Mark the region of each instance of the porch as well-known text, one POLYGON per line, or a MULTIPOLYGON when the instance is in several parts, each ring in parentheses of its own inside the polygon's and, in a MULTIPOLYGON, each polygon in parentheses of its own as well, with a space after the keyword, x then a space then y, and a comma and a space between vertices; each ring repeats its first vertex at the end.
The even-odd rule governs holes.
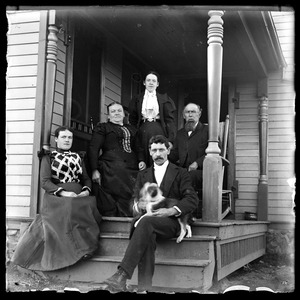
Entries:
MULTIPOLYGON (((193 237, 189 239, 185 238, 180 244, 176 244, 175 239, 167 241, 159 241, 156 251, 156 263, 153 284, 154 289, 158 291, 185 291, 196 290, 204 294, 215 282, 220 280, 246 264, 265 254, 268 222, 261 221, 229 220, 224 219, 219 223, 204 222, 199 219, 192 225, 193 237)), ((80 282, 88 282, 98 284, 101 290, 101 282, 113 274, 121 261, 129 241, 129 231, 131 218, 103 217, 101 225, 101 237, 98 249, 94 257, 89 260, 80 262, 70 267, 56 271, 43 273, 51 278, 80 282)), ((128 284, 133 287, 137 285, 137 268, 128 284)))

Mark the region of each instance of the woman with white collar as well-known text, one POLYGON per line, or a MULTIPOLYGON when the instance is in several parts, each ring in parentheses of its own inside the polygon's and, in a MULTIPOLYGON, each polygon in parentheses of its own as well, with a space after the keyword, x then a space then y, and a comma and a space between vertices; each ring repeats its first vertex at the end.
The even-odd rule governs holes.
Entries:
POLYGON ((167 94, 160 94, 155 91, 159 85, 160 78, 158 73, 154 71, 150 71, 146 76, 144 82, 145 88, 145 92, 131 99, 128 110, 129 110, 129 121, 131 125, 135 126, 138 130, 137 134, 139 146, 138 154, 139 166, 139 170, 142 170, 152 165, 153 161, 149 153, 149 147, 148 143, 150 138, 155 135, 164 135, 172 144, 174 140, 176 132, 175 119, 175 115, 174 113, 176 109, 174 102, 167 94))

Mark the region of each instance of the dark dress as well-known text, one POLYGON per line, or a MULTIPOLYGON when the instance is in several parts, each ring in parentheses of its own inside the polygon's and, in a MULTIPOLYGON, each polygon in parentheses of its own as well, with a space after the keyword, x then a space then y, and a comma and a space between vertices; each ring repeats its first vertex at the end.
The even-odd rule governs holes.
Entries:
POLYGON ((176 109, 175 105, 172 99, 166 94, 162 94, 156 93, 159 107, 159 119, 151 122, 144 120, 141 113, 144 93, 136 97, 135 97, 130 101, 128 110, 129 112, 129 120, 130 124, 136 127, 138 131, 137 136, 137 141, 138 149, 137 151, 138 161, 143 161, 146 163, 147 167, 151 166, 153 162, 149 152, 149 139, 153 136, 158 134, 163 135, 168 138, 169 141, 173 143, 175 138, 176 133, 175 118, 174 113, 176 109))
POLYGON ((138 165, 135 150, 135 141, 136 129, 127 123, 123 126, 109 122, 106 123, 98 123, 93 132, 88 151, 88 156, 91 172, 98 169, 101 175, 101 187, 97 184, 93 184, 93 193, 97 196, 98 208, 103 216, 107 216, 132 217, 132 203, 131 199, 136 178, 138 171, 138 165))
POLYGON ((73 265, 84 257, 90 257, 97 250, 99 241, 100 232, 99 228, 101 217, 97 208, 95 196, 78 197, 64 197, 56 196, 56 193, 61 189, 79 194, 82 190, 91 188, 91 181, 87 175, 83 161, 76 153, 71 153, 77 160, 78 164, 62 164, 59 166, 54 163, 55 159, 53 153, 42 158, 40 174, 41 186, 45 191, 41 211, 36 217, 19 241, 12 258, 12 262, 24 268, 33 270, 48 271, 59 269, 73 265), (56 178, 52 178, 58 169, 63 172, 66 167, 71 167, 73 172, 62 174, 56 178))

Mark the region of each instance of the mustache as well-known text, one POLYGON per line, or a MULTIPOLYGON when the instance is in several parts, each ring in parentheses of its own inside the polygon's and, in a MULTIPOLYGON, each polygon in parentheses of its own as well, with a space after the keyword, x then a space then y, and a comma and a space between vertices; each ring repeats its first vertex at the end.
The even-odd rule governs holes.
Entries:
POLYGON ((164 158, 162 157, 157 157, 153 160, 156 161, 164 158))

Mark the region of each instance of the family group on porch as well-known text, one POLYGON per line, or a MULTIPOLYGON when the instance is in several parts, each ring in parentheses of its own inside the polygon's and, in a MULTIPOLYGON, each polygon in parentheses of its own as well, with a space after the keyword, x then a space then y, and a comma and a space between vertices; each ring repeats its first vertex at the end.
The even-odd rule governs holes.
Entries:
POLYGON ((129 245, 116 273, 104 282, 111 289, 119 291, 126 288, 126 279, 130 279, 136 267, 138 267, 138 285, 141 290, 151 290, 154 271, 156 238, 170 239, 178 236, 180 229, 177 217, 191 213, 197 218, 201 217, 198 207, 202 184, 202 165, 208 143, 208 127, 200 122, 201 110, 199 105, 188 102, 183 111, 184 127, 176 132, 175 115, 176 108, 172 99, 166 94, 162 95, 156 92, 160 81, 159 74, 151 70, 144 79, 145 93, 131 99, 129 106, 129 122, 125 123, 124 107, 119 103, 114 102, 107 106, 108 119, 107 123, 99 123, 95 126, 86 157, 71 151, 73 139, 73 130, 68 127, 58 127, 55 132, 56 150, 42 157, 40 169, 40 183, 45 192, 41 209, 29 227, 21 237, 11 261, 24 268, 45 271, 57 270, 74 264, 79 261, 90 258, 98 248, 100 233, 99 228, 102 216, 133 217, 131 225, 129 245), (170 208, 160 208, 151 215, 143 218, 134 215, 133 208, 134 201, 140 197, 140 190, 146 182, 156 182, 162 191, 164 197, 177 198, 179 204, 170 208))

